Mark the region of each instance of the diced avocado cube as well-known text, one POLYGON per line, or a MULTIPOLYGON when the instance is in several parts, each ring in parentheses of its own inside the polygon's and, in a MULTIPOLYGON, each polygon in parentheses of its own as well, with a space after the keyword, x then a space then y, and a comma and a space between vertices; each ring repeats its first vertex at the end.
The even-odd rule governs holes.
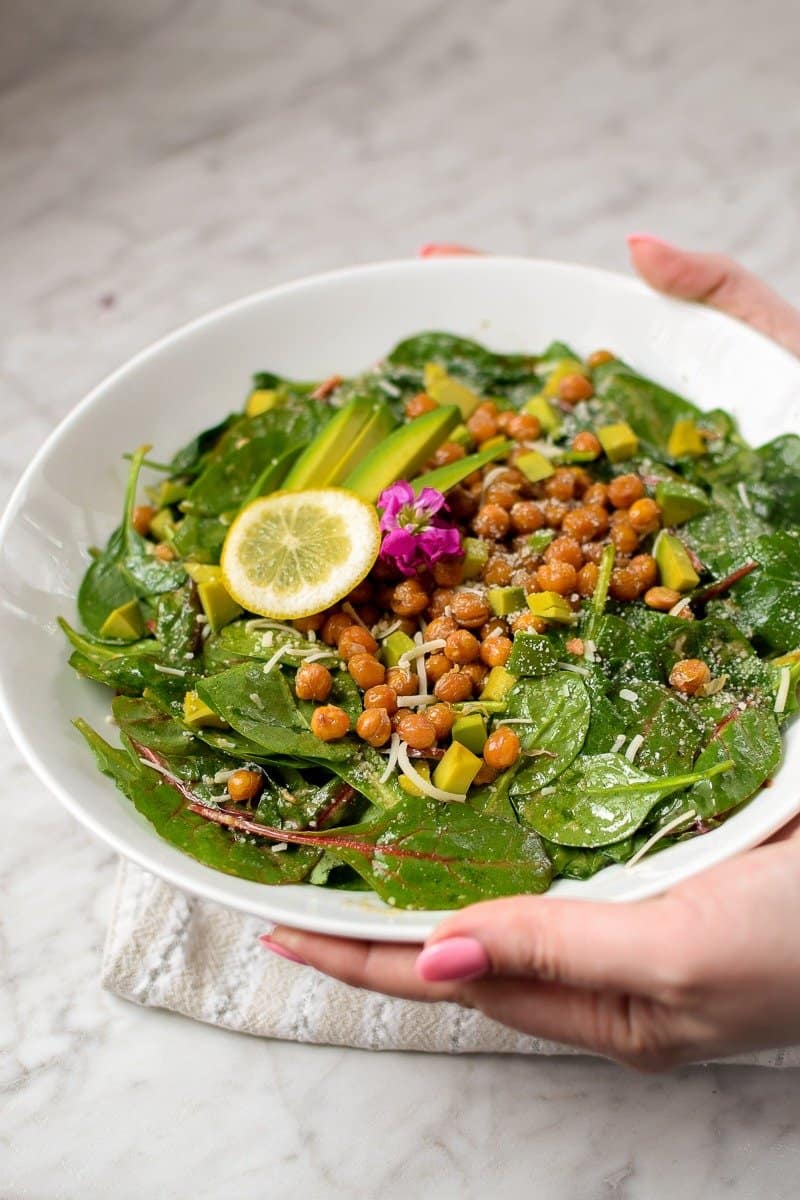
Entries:
POLYGON ((707 451, 707 445, 700 433, 696 422, 691 419, 678 419, 674 424, 668 440, 667 450, 670 455, 675 458, 703 456, 707 451))
POLYGON ((511 613, 524 609, 526 601, 525 593, 523 588, 514 586, 500 587, 489 587, 487 594, 487 598, 491 611, 497 616, 504 617, 511 613))
POLYGON ((99 633, 101 638, 130 642, 139 640, 144 632, 144 625, 140 608, 137 600, 131 600, 113 610, 106 618, 101 627, 99 633))
POLYGON ((455 405, 460 411, 464 421, 469 419, 481 402, 481 398, 473 391, 449 375, 441 365, 430 362, 425 365, 423 374, 425 391, 439 406, 455 405))
POLYGON ((550 674, 556 669, 557 659, 549 640, 542 635, 527 631, 520 631, 514 637, 512 651, 507 664, 508 669, 515 675, 538 678, 550 674))
POLYGON ((433 783, 438 788, 461 795, 465 795, 482 765, 482 759, 474 754, 461 743, 454 740, 433 772, 433 783))
POLYGON ((463 579, 471 579, 480 575, 488 562, 489 554, 489 543, 481 538, 466 537, 463 542, 464 557, 462 565, 463 579))
POLYGON ((218 576, 196 584, 201 605, 213 632, 217 632, 223 627, 238 617, 243 611, 241 607, 231 596, 225 587, 217 567, 218 576))
POLYGON ((491 451, 508 445, 508 443, 502 434, 498 434, 491 438, 485 440, 481 445, 480 453, 491 451))
POLYGON ((480 700, 495 701, 503 701, 517 682, 517 677, 502 666, 494 666, 490 671, 480 695, 480 700))
POLYGON ((195 690, 185 692, 183 704, 183 719, 185 724, 194 728, 204 727, 227 728, 227 723, 199 697, 195 690))
POLYGON ((189 561, 184 564, 186 572, 193 580, 197 584, 221 580, 222 577, 220 565, 216 565, 189 561))
MULTIPOLYGON (((400 787, 409 795, 417 797, 421 797, 425 795, 421 788, 411 779, 404 775, 400 775, 399 780, 400 787)), ((430 766, 426 763, 420 763, 418 762, 413 764, 415 771, 427 781, 430 781, 430 766)))
POLYGON ((149 532, 157 541, 162 542, 169 540, 175 532, 176 526, 171 510, 168 508, 163 508, 158 511, 150 521, 149 532))
POLYGON ((382 662, 388 668, 397 666, 402 655, 415 649, 415 644, 411 637, 401 630, 396 630, 383 641, 380 656, 382 662))
POLYGON ((157 505, 162 508, 176 504, 187 497, 189 490, 189 485, 182 482, 165 480, 160 485, 157 491, 157 505))
POLYGON ((277 402, 278 398, 278 392, 273 389, 255 389, 250 394, 247 400, 245 408, 246 415, 251 418, 259 415, 273 408, 277 402))
POLYGON ((537 555, 542 554, 555 536, 555 531, 551 529, 540 529, 531 534, 528 539, 528 544, 532 552, 537 555))
POLYGON ((554 367, 548 374, 542 393, 546 398, 555 397, 558 393, 559 385, 562 379, 570 375, 579 374, 588 377, 586 365, 578 360, 569 358, 556 360, 554 367))
POLYGON ((461 743, 475 755, 481 755, 487 736, 486 723, 484 717, 478 713, 472 713, 459 717, 455 722, 452 729, 452 741, 461 743))
POLYGON ((596 434, 608 459, 614 463, 628 459, 634 456, 638 449, 638 437, 631 427, 627 422, 619 422, 597 428, 596 434))
POLYGON ((523 407, 523 411, 535 416, 539 420, 544 432, 552 435, 558 432, 562 423, 557 413, 545 395, 539 394, 530 398, 523 407))
POLYGON ((693 565, 686 547, 677 536, 662 530, 657 537, 653 551, 659 570, 662 585, 679 592, 689 591, 699 583, 699 577, 693 565))
POLYGON ((530 450, 516 458, 514 464, 526 477, 531 482, 538 482, 554 474, 555 468, 547 457, 538 451, 530 450))
POLYGON ((663 524, 667 526, 678 526, 694 516, 707 510, 709 506, 709 499, 702 489, 692 484, 679 480, 665 480, 657 484, 655 491, 655 499, 662 511, 663 524))
POLYGON ((540 618, 566 624, 572 624, 575 617, 568 603, 563 596, 551 591, 544 591, 528 595, 527 600, 530 611, 540 618))

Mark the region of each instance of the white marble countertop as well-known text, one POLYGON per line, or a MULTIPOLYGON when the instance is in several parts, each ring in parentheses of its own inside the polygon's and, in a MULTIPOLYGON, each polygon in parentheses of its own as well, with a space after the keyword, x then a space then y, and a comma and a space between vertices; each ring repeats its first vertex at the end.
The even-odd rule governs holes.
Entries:
MULTIPOLYGON (((625 233, 635 227, 738 254, 790 294, 800 295, 798 24, 793 0, 734 6, 723 0, 656 6, 601 0, 591 6, 568 0, 372 3, 362 0, 65 0, 51 7, 6 0, 0 54, 0 328, 0 499, 54 423, 106 372, 163 332, 233 297, 309 271, 406 253, 436 238, 623 268, 625 233)), ((3 733, 0 737, 2 799, 14 815, 0 840, 0 1195, 6 1200, 252 1196, 464 1197, 545 1195, 569 1200, 795 1196, 800 1153, 800 1093, 796 1074, 723 1067, 647 1079, 591 1060, 451 1059, 260 1042, 127 1005, 99 990, 98 966, 114 871, 114 857, 73 822, 39 786, 3 733)))

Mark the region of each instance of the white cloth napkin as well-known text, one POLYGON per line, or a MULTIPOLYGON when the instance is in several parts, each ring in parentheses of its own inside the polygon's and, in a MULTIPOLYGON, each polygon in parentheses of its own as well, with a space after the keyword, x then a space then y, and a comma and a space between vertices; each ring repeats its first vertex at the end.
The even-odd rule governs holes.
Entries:
MULTIPOLYGON (((406 1050, 448 1053, 513 1053, 534 1055, 577 1054, 573 1049, 514 1032, 477 1012, 447 1003, 430 1004, 396 999, 350 987, 306 967, 286 961, 265 951, 257 939, 266 923, 211 902, 187 896, 128 861, 122 860, 102 965, 102 982, 112 993, 137 1004, 168 1009, 205 1022, 257 1036, 376 1050, 406 1050)), ((737 1055, 721 1062, 776 1067, 800 1066, 800 1047, 737 1055)))

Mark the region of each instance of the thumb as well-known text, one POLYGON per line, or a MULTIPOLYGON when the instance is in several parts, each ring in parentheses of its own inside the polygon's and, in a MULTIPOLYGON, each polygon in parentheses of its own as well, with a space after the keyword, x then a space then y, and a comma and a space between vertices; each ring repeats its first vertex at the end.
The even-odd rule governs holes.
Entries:
POLYGON ((800 355, 800 312, 757 277, 725 255, 688 252, 652 235, 636 233, 627 238, 632 263, 644 280, 658 290, 682 299, 704 302, 753 327, 782 345, 791 352, 800 355))
POLYGON ((685 943, 685 930, 680 906, 668 896, 630 904, 593 903, 524 896, 477 903, 444 920, 430 936, 416 963, 417 972, 430 982, 489 975, 523 977, 582 988, 656 994, 670 983, 667 975, 675 947, 685 943))

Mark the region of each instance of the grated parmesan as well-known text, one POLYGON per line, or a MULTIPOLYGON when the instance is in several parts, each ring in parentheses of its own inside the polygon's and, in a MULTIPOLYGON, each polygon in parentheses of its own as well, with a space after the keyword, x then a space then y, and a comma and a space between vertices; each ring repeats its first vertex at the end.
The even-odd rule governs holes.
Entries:
POLYGON ((791 669, 788 666, 781 668, 779 685, 777 691, 774 706, 774 712, 779 714, 784 712, 788 698, 791 679, 791 669))
POLYGON ((619 691, 619 698, 629 702, 634 703, 639 699, 638 694, 630 689, 624 688, 619 691))
POLYGON ((655 844, 681 825, 696 818, 696 811, 692 809, 685 813, 678 815, 655 833, 632 857, 626 864, 626 869, 632 868, 644 857, 655 844))
POLYGON ((392 774, 397 764, 400 739, 398 733, 392 733, 391 738, 388 759, 384 770, 379 779, 379 783, 386 783, 392 774))
POLYGON ((273 668, 288 651, 290 647, 283 645, 277 649, 273 655, 264 663, 262 669, 264 674, 268 674, 273 668))
POLYGON ((249 694, 249 697, 253 703, 258 708, 263 711, 264 705, 262 700, 260 696, 254 691, 249 694))
POLYGON ((166 675, 181 677, 185 677, 186 670, 167 666, 157 663, 153 664, 155 670, 166 675))
POLYGON ((644 736, 640 733, 632 737, 630 742, 625 751, 625 756, 628 761, 633 763, 644 742, 644 736))
POLYGON ((687 607, 691 604, 691 597, 687 596, 682 598, 669 610, 668 615, 673 616, 678 616, 687 607))
POLYGON ((369 628, 357 613, 351 602, 345 601, 342 605, 342 610, 356 622, 360 626, 368 632, 369 632, 369 628))
POLYGON ((566 662, 560 661, 556 664, 560 669, 584 677, 590 677, 591 673, 588 669, 566 662))
POLYGON ((737 484, 737 491, 742 504, 747 510, 752 510, 752 506, 744 482, 740 481, 737 484))
POLYGON ((622 748, 625 744, 626 738, 624 734, 619 734, 616 739, 614 743, 611 748, 611 753, 619 753, 622 748))
POLYGON ((446 802, 462 802, 466 801, 466 795, 447 791, 437 787, 414 769, 410 762, 406 743, 399 741, 398 746, 398 764, 402 773, 425 794, 434 799, 446 802))
POLYGON ((442 638, 433 639, 427 642, 422 640, 422 634, 416 634, 414 638, 416 644, 414 649, 403 652, 398 659, 397 665, 402 668, 407 667, 411 661, 420 658, 426 654, 443 649, 446 644, 446 639, 442 638))
POLYGON ((421 705, 437 703, 437 696, 423 693, 418 694, 407 696, 398 696, 397 701, 398 707, 415 707, 421 705))

